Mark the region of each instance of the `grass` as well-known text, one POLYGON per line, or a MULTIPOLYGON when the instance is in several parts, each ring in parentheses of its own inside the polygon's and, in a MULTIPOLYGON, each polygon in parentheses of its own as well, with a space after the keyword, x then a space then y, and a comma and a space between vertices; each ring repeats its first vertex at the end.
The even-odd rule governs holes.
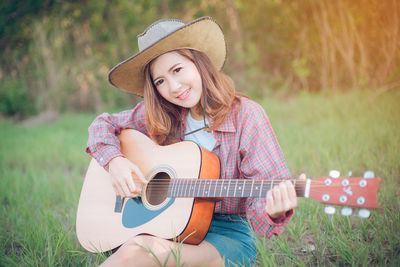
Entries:
MULTIPOLYGON (((278 266, 282 265, 301 266, 317 265, 400 266, 400 197, 400 91, 381 93, 354 90, 346 93, 316 94, 305 93, 286 99, 266 98, 259 101, 266 109, 290 168, 294 177, 305 171, 310 178, 326 175, 330 169, 339 169, 344 175, 351 169, 354 175, 361 175, 367 169, 373 170, 382 180, 379 196, 379 209, 372 211, 369 219, 360 219, 356 216, 346 217, 338 215, 329 216, 323 213, 323 206, 312 200, 302 198, 291 222, 281 236, 270 240, 258 239, 258 266, 278 266)), ((75 217, 81 186, 90 158, 84 153, 87 137, 87 128, 95 114, 67 114, 54 123, 27 128, 7 122, 0 122, 0 266, 93 266, 103 261, 105 256, 90 253, 81 248, 75 236, 75 217)))
POLYGON ((291 171, 294 176, 304 172, 315 178, 326 175, 330 169, 340 170, 345 176, 350 169, 354 175, 362 175, 365 170, 372 170, 382 179, 379 197, 379 210, 372 211, 371 218, 364 220, 355 216, 343 217, 339 215, 329 216, 323 212, 323 206, 312 200, 301 199, 292 221, 280 238, 265 242, 261 239, 259 247, 263 265, 350 265, 362 266, 373 265, 400 265, 400 217, 399 213, 400 171, 400 91, 384 94, 356 91, 346 93, 312 95, 304 94, 282 101, 271 99, 265 99, 261 102, 265 108, 277 135, 291 171))

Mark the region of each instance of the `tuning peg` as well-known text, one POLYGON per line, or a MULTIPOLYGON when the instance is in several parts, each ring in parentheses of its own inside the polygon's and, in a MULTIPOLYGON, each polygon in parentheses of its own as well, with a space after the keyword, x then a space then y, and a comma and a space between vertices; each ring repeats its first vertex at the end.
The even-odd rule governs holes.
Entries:
POLYGON ((365 171, 363 177, 367 179, 370 179, 375 177, 374 172, 369 170, 367 171, 365 171))
POLYGON ((370 215, 370 211, 367 209, 360 209, 358 213, 359 217, 363 218, 364 219, 369 217, 370 215))
POLYGON ((352 215, 352 208, 348 207, 344 207, 341 211, 341 214, 344 216, 348 216, 352 215))
POLYGON ((331 170, 329 171, 329 175, 331 178, 335 178, 335 179, 340 177, 340 172, 337 170, 331 170))
POLYGON ((324 208, 324 212, 329 215, 331 215, 335 214, 336 210, 336 208, 332 206, 328 205, 330 206, 327 206, 324 208))
POLYGON ((351 177, 352 176, 352 172, 351 169, 348 173, 348 177, 351 177))

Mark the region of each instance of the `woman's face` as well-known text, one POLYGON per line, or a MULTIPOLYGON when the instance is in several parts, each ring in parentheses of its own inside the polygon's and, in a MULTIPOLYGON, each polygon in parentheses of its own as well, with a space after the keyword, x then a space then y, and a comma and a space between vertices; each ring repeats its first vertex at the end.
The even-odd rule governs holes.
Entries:
POLYGON ((195 64, 190 60, 174 51, 171 51, 156 58, 153 62, 150 69, 154 84, 160 95, 170 102, 183 107, 191 109, 192 115, 196 116, 198 114, 193 114, 194 110, 193 108, 199 103, 202 93, 202 83, 200 74, 195 64))

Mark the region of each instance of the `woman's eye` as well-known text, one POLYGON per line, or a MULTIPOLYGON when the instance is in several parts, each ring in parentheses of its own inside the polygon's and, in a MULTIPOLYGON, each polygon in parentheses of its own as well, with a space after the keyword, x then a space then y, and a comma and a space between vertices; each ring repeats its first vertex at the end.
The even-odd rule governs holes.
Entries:
POLYGON ((156 81, 155 84, 157 86, 158 86, 162 84, 164 80, 162 79, 160 79, 156 81))
POLYGON ((177 73, 181 71, 182 69, 182 67, 178 67, 174 69, 174 72, 177 73))

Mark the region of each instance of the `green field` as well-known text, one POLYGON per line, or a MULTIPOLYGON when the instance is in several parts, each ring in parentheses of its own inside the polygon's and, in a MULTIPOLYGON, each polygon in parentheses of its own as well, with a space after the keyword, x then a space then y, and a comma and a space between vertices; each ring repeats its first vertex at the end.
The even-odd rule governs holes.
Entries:
MULTIPOLYGON (((371 212, 370 219, 361 219, 356 216, 344 217, 338 214, 330 216, 323 213, 323 206, 312 200, 302 198, 291 222, 280 237, 269 240, 259 239, 259 266, 287 265, 300 266, 318 265, 393 266, 400 265, 400 120, 400 91, 378 92, 355 90, 347 93, 313 94, 305 93, 285 99, 267 98, 259 100, 269 116, 293 176, 305 172, 311 178, 327 175, 330 169, 340 170, 345 176, 350 169, 354 176, 362 175, 365 170, 373 170, 382 180, 379 196, 379 209, 371 212)), ((84 153, 87 137, 87 128, 96 114, 66 114, 53 123, 27 128, 7 121, 0 122, 0 266, 93 266, 102 261, 105 256, 88 253, 81 248, 75 236, 75 219, 80 190, 90 158, 84 153)))

